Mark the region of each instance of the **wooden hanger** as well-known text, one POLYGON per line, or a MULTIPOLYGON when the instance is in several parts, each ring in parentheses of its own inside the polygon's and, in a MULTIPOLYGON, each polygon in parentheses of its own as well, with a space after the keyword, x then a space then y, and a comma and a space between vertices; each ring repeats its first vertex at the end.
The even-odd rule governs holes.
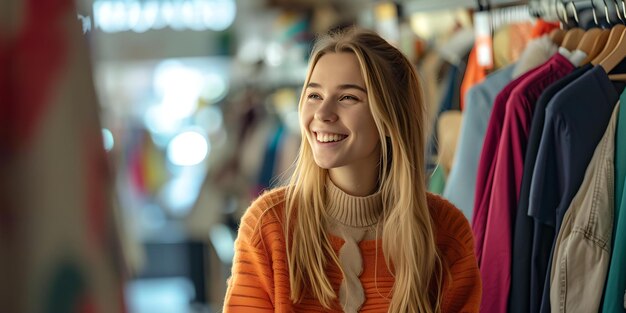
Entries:
MULTIPOLYGON (((592 9, 593 17, 596 29, 600 29, 600 32, 596 31, 590 34, 590 31, 586 32, 578 47, 578 49, 583 51, 587 53, 587 57, 581 62, 581 65, 589 63, 602 51, 606 45, 610 33, 610 29, 601 29, 597 18, 596 9, 593 1, 591 1, 591 5, 592 9)), ((606 6, 606 2, 604 2, 605 6, 605 17, 608 25, 612 25, 608 12, 608 7, 606 6)), ((618 10, 617 2, 615 2, 616 8, 618 10)))
POLYGON ((576 48, 578 50, 580 50, 584 52, 588 55, 590 55, 594 47, 594 44, 598 38, 602 30, 598 28, 592 28, 586 31, 585 31, 580 40, 576 48))
MULTIPOLYGON (((574 27, 574 28, 568 30, 565 35, 561 44, 561 48, 562 47, 570 51, 574 51, 578 46, 585 33, 585 31, 579 27, 574 27)), ((572 5, 572 12, 577 26, 579 25, 578 15, 576 7, 573 1, 567 3, 572 5)), ((564 19, 566 26, 568 23, 567 8, 565 5, 564 19)))
POLYGON ((570 51, 574 51, 577 47, 585 33, 586 32, 582 29, 577 27, 569 30, 568 29, 566 33, 560 46, 570 51))
POLYGON ((577 49, 581 50, 587 53, 587 57, 583 61, 581 64, 586 64, 590 62, 602 51, 606 44, 608 38, 610 34, 610 30, 606 29, 601 29, 595 28, 590 30, 585 33, 586 37, 584 36, 579 45, 577 49), (591 30, 596 30, 592 36, 587 36, 591 30), (588 44, 590 47, 586 48, 588 44))
POLYGON ((626 74, 610 74, 612 75, 608 75, 609 79, 609 80, 614 81, 619 81, 626 82, 626 74))
POLYGON ((562 43, 565 36, 565 35, 568 32, 564 29, 564 25, 568 24, 567 23, 567 11, 564 4, 561 2, 559 2, 563 8, 564 12, 564 16, 561 16, 559 12, 561 12, 559 9, 558 4, 555 3, 556 7, 556 17, 558 18, 559 24, 559 28, 557 28, 553 30, 549 33, 549 37, 553 43, 557 45, 557 46, 561 46, 562 43))
POLYGON ((611 72, 626 56, 626 32, 623 31, 615 47, 599 64, 605 71, 607 73, 611 72))
POLYGON ((559 46, 562 44, 566 31, 562 29, 558 28, 556 28, 549 33, 549 37, 553 43, 559 46))
POLYGON ((609 32, 609 35, 603 48, 600 52, 591 62, 594 66, 597 65, 609 55, 617 45, 619 41, 621 36, 626 29, 626 25, 618 24, 613 26, 609 32))

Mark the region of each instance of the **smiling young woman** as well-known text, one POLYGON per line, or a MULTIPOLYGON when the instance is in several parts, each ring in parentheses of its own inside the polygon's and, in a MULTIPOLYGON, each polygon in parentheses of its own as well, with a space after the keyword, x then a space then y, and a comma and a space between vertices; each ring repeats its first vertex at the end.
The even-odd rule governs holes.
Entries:
POLYGON ((330 34, 318 40, 311 56, 309 69, 299 105, 303 139, 294 174, 287 186, 265 192, 249 207, 242 219, 236 244, 235 258, 224 306, 224 312, 478 312, 481 296, 481 281, 473 251, 473 239, 469 225, 463 214, 447 201, 426 192, 424 172, 425 109, 416 72, 404 55, 376 34, 368 31, 352 29, 345 32, 330 34))

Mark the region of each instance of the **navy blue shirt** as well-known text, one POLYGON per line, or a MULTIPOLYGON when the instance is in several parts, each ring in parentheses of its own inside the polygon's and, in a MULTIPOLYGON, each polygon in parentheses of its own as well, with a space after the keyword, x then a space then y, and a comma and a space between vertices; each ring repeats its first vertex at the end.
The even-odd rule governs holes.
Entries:
MULTIPOLYGON (((576 69, 571 73, 546 88, 536 103, 530 130, 527 149, 525 155, 520 195, 514 226, 511 274, 511 284, 509 306, 509 313, 520 313, 537 312, 540 308, 540 299, 536 299, 532 307, 530 294, 531 288, 531 257, 533 240, 534 222, 532 218, 528 216, 528 204, 533 171, 543 131, 545 118, 545 109, 552 98, 569 84, 593 67, 590 63, 580 68, 576 69)), ((548 227, 540 231, 551 231, 548 227)), ((539 289, 543 289, 543 280, 539 289)), ((545 268, 541 271, 545 273, 545 268)), ((551 245, 546 248, 550 249, 551 245)), ((538 227, 546 227, 542 225, 538 227)))
MULTIPOLYGON (((533 241, 533 258, 539 257, 537 267, 545 266, 546 272, 541 278, 534 263, 531 267, 531 286, 533 278, 544 281, 541 312, 550 312, 549 297, 549 270, 555 233, 559 228, 564 215, 573 197, 578 190, 583 179, 585 171, 595 149, 605 130, 614 107, 623 88, 623 83, 613 84, 600 66, 595 66, 555 95, 547 107, 544 128, 531 183, 528 214, 535 220, 535 229, 533 241), (551 244, 547 260, 543 252, 535 249, 544 248, 546 244, 551 244), (549 226, 555 231, 547 232, 537 231, 540 226, 549 226)), ((532 290, 532 294, 538 294, 539 290, 532 290)))

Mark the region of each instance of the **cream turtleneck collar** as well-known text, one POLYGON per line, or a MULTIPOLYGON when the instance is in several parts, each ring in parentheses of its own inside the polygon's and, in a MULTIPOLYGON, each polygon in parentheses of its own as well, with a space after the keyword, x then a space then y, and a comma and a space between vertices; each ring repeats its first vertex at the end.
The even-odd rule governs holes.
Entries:
POLYGON ((326 185, 328 199, 327 206, 327 212, 329 216, 345 226, 356 227, 368 227, 376 224, 382 211, 382 199, 380 191, 368 196, 362 197, 349 195, 342 190, 333 183, 328 177, 326 185))

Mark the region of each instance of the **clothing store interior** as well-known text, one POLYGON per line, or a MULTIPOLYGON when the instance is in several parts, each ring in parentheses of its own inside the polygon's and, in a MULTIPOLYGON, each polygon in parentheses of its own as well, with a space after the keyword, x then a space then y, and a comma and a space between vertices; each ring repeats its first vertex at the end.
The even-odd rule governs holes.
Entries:
POLYGON ((246 209, 264 190, 283 184, 293 168, 301 140, 297 108, 313 41, 320 34, 354 25, 373 30, 401 50, 417 68, 428 114, 425 170, 429 192, 442 195, 464 213, 473 231, 483 288, 481 312, 626 312, 626 113, 619 104, 626 96, 626 2, 614 0, 437 0, 319 0, 2 0, 0 10, 0 250, 0 312, 79 312, 178 313, 221 312, 232 265, 239 220, 246 209))

